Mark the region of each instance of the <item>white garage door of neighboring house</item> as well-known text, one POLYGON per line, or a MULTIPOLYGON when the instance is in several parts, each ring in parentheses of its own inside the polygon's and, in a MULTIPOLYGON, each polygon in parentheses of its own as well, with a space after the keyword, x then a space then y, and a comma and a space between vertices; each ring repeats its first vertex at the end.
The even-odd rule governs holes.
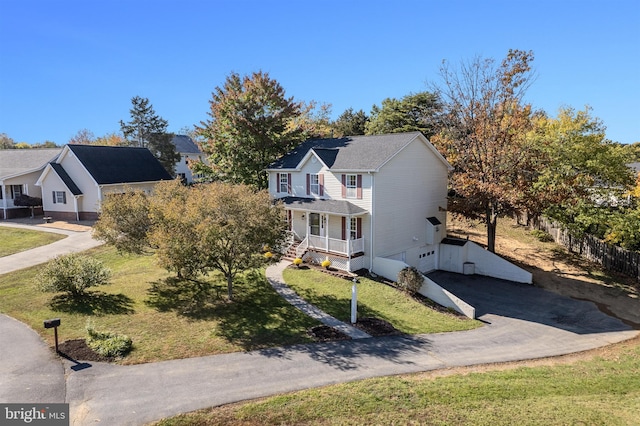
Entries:
POLYGON ((428 273, 434 271, 437 267, 437 253, 436 246, 425 246, 419 255, 419 270, 423 273, 428 273))

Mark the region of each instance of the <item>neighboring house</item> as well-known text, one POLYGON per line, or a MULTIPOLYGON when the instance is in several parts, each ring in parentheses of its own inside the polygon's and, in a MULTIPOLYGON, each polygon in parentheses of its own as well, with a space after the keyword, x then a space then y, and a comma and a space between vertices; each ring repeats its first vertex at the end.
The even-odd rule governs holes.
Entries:
POLYGON ((61 220, 92 220, 97 219, 101 201, 106 193, 123 193, 129 188, 144 191, 150 193, 159 181, 173 179, 170 175, 147 148, 82 145, 66 145, 58 157, 46 166, 36 183, 42 189, 43 209, 45 215, 61 220))
POLYGON ((183 135, 174 135, 172 142, 176 148, 176 152, 180 153, 180 159, 175 168, 176 176, 181 178, 185 183, 194 183, 192 182, 202 176, 198 175, 193 175, 189 165, 192 162, 204 162, 206 165, 207 161, 202 152, 189 136, 183 135))
POLYGON ((42 198, 41 188, 35 185, 42 172, 48 163, 56 159, 62 150, 60 147, 53 149, 14 149, 0 150, 0 219, 10 219, 29 215, 31 210, 27 207, 18 207, 14 205, 15 197, 22 194, 34 197, 42 198))
POLYGON ((634 162, 626 165, 633 170, 636 176, 639 176, 640 174, 640 162, 634 162))
POLYGON ((330 260, 333 267, 349 271, 365 268, 372 269, 374 260, 379 257, 401 261, 427 272, 438 268, 439 243, 446 235, 446 218, 448 174, 451 168, 448 162, 420 132, 310 140, 269 166, 269 192, 274 198, 281 199, 286 210, 292 245, 289 252, 310 261, 330 260))

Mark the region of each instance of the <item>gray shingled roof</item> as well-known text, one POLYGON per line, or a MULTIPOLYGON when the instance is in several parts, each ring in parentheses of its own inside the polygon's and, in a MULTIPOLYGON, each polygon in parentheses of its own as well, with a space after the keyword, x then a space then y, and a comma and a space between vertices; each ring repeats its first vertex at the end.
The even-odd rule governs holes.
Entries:
POLYGON ((68 145, 69 149, 73 152, 98 184, 111 184, 145 182, 153 182, 163 180, 173 180, 171 176, 147 148, 85 145, 68 145))
POLYGON ((198 147, 189 136, 183 135, 174 135, 172 142, 176 148, 176 152, 188 154, 189 153, 194 154, 198 154, 202 153, 198 147))
POLYGON ((53 148, 51 149, 12 149, 0 150, 0 179, 7 177, 38 170, 45 167, 50 162, 55 160, 62 150, 61 148, 53 148))
POLYGON ((376 170, 418 136, 421 132, 410 132, 382 135, 360 136, 353 136, 341 138, 321 139, 312 139, 303 143, 291 152, 269 166, 269 169, 295 169, 311 148, 329 168, 333 170, 368 171, 376 170))
POLYGON ((82 195, 82 191, 78 187, 68 174, 63 168, 61 164, 55 163, 50 163, 52 168, 58 175, 73 195, 82 195))
POLYGON ((358 215, 366 213, 366 210, 347 201, 341 200, 316 199, 299 197, 284 197, 279 200, 282 200, 286 207, 296 210, 313 210, 314 212, 318 212, 334 214, 347 216, 352 215, 358 215))

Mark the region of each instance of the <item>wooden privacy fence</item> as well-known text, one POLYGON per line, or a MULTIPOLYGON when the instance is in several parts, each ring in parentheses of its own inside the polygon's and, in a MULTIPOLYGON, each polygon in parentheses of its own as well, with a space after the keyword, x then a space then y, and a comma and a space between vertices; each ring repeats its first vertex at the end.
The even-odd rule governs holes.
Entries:
POLYGON ((553 237, 556 242, 565 246, 572 252, 577 253, 587 259, 601 264, 605 269, 622 273, 640 280, 640 253, 632 251, 613 245, 607 243, 591 235, 586 235, 580 238, 570 235, 559 223, 550 221, 545 218, 541 218, 539 223, 538 228, 547 232, 553 237))

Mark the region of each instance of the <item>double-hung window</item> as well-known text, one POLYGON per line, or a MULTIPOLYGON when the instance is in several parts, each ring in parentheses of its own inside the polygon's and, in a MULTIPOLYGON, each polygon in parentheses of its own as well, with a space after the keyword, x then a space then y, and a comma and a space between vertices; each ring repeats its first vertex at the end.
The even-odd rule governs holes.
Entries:
POLYGON ((278 192, 281 193, 289 193, 290 191, 290 177, 291 175, 287 173, 279 173, 278 176, 278 192))
POLYGON ((310 174, 309 178, 310 180, 309 185, 310 183, 310 193, 313 195, 320 195, 320 188, 319 175, 317 174, 310 174))
POLYGON ((53 203, 56 204, 66 204, 66 192, 64 191, 53 191, 53 203))
POLYGON ((346 176, 346 180, 345 184, 346 188, 346 198, 357 198, 357 175, 353 174, 349 174, 347 175, 346 176))
POLYGON ((23 193, 23 189, 22 185, 12 185, 10 186, 11 190, 11 199, 15 199, 17 197, 22 195, 23 193))
POLYGON ((354 240, 358 238, 358 234, 360 233, 358 229, 358 219, 354 217, 350 219, 350 234, 349 236, 351 240, 354 240))

